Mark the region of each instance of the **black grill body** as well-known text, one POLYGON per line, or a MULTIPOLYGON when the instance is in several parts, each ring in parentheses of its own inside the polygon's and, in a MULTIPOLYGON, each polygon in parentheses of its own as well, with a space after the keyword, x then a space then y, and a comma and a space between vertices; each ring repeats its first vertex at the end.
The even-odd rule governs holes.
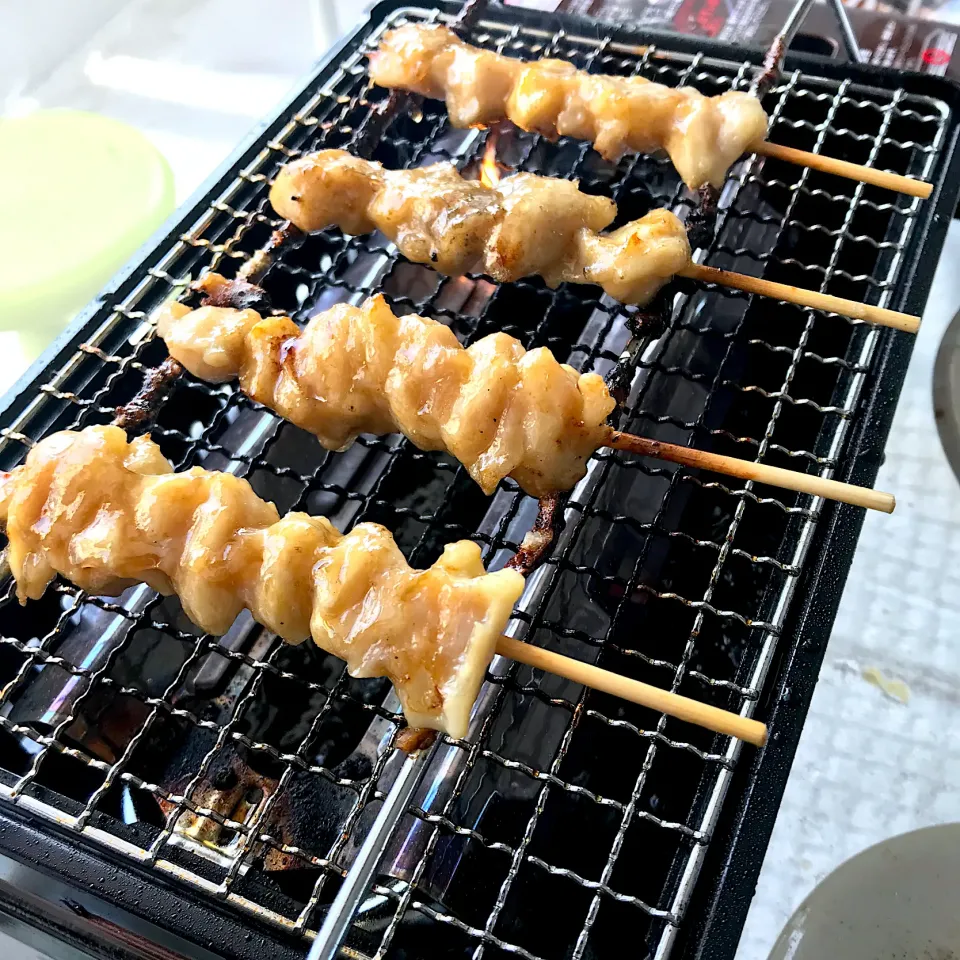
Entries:
MULTIPOLYGON (((512 628, 532 642, 769 722, 772 740, 762 752, 515 664, 495 661, 469 739, 439 744, 348 936, 345 956, 599 958, 634 956, 731 957, 737 943, 863 518, 858 510, 605 451, 569 499, 562 535, 520 602, 512 628)), ((63 582, 23 609, 6 583, 0 598, 0 852, 80 891, 45 920, 74 941, 150 954, 145 942, 123 931, 143 920, 176 954, 188 943, 229 958, 303 957, 397 771, 398 704, 385 681, 356 681, 311 645, 289 649, 243 617, 224 639, 199 634, 174 602, 135 588, 119 598, 94 598, 63 582)), ((381 236, 350 238, 330 229, 283 249, 263 281, 276 308, 302 321, 333 303, 383 291, 395 308, 447 321, 464 343, 501 329, 582 369, 608 373, 627 350, 630 393, 619 425, 633 432, 869 485, 875 477, 912 344, 904 334, 724 290, 675 286, 667 333, 653 340, 634 337, 640 317, 589 287, 547 288, 536 279, 498 287, 481 277, 449 279, 403 261, 381 236)), ((772 140, 921 177, 938 185, 926 203, 769 160, 747 159, 731 170, 707 263, 919 314, 958 195, 956 87, 944 81, 796 57, 766 96, 772 140)), ((371 110, 387 97, 368 83, 363 55, 390 24, 452 15, 455 5, 425 8, 387 3, 324 61, 280 114, 264 125, 167 231, 126 269, 3 401, 0 465, 9 470, 49 431, 107 421, 165 354, 148 314, 209 267, 231 276, 279 226, 266 195, 279 164, 317 146, 357 147, 371 110)), ((448 540, 475 537, 490 567, 503 565, 532 523, 537 505, 508 482, 487 499, 450 457, 418 451, 400 437, 364 437, 346 453, 332 455, 228 386, 212 387, 184 378, 161 411, 153 435, 173 463, 237 471, 280 507, 326 514, 343 529, 363 519, 385 523, 415 566, 431 563, 448 540)), ((569 18, 542 18, 493 4, 468 31, 473 42, 520 57, 560 56, 592 71, 640 75, 713 93, 749 83, 761 54, 569 18)), ((695 204, 666 160, 639 156, 609 165, 583 144, 519 133, 500 142, 500 159, 514 168, 579 179, 583 189, 616 198, 622 223, 662 205, 687 215, 695 204)), ((365 149, 391 168, 449 159, 466 168, 482 154, 486 132, 452 130, 441 103, 399 110, 365 149)), ((44 894, 0 879, 8 909, 37 922, 44 894)))

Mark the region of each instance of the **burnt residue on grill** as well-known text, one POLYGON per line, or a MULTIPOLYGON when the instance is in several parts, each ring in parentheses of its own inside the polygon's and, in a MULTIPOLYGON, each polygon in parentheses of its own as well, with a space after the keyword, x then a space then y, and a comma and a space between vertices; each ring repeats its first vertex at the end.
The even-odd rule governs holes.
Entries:
MULTIPOLYGON (((280 227, 272 232, 267 242, 246 261, 240 270, 239 279, 255 285, 271 267, 275 255, 283 248, 297 245, 303 239, 303 232, 289 221, 285 221, 280 227)), ((249 292, 250 298, 248 306, 261 312, 269 311, 269 299, 261 288, 254 286, 249 292), (262 304, 263 309, 256 305, 258 303, 262 304)), ((236 304, 227 302, 228 306, 236 304)), ((202 286, 202 280, 198 286, 202 286)), ((241 302, 245 299, 241 296, 241 302)))
POLYGON ((685 222, 691 249, 708 248, 716 232, 720 191, 711 184, 706 184, 698 190, 698 202, 695 208, 688 216, 685 222))
POLYGON ((351 146, 351 151, 355 156, 365 157, 373 152, 387 127, 395 121, 397 117, 405 112, 410 111, 415 115, 419 112, 419 98, 404 91, 390 90, 384 100, 366 114, 356 130, 351 146))
MULTIPOLYGON (((197 288, 202 294, 201 305, 228 308, 240 310, 250 309, 267 316, 272 308, 268 294, 262 287, 238 277, 223 283, 213 283, 210 274, 197 283, 197 288)), ((274 248, 268 246, 264 248, 272 254, 274 248)))
MULTIPOLYGON (((215 755, 206 773, 191 792, 191 804, 199 810, 209 809, 215 816, 207 816, 189 809, 182 811, 174 824, 175 833, 201 844, 216 848, 226 848, 237 836, 222 820, 243 824, 255 816, 257 809, 268 801, 277 788, 278 782, 273 778, 259 774, 240 755, 236 745, 231 744, 215 755)), ((193 770, 188 767, 187 772, 163 785, 169 794, 181 795, 193 778, 193 770)), ((167 814, 179 809, 176 803, 162 798, 158 802, 163 813, 167 814)), ((283 821, 270 826, 279 827, 276 834, 283 837, 283 821)))
MULTIPOLYGON (((204 637, 175 601, 132 589, 119 598, 96 598, 60 582, 24 608, 5 583, 0 600, 0 779, 30 799, 35 823, 56 812, 65 835, 81 817, 90 845, 111 836, 136 845, 145 876, 157 858, 177 868, 136 895, 162 897, 172 882, 194 894, 197 907, 278 929, 277 960, 304 956, 300 931, 318 929, 397 771, 397 746, 423 749, 386 680, 357 680, 310 642, 290 648, 244 617, 223 638, 204 637)), ((450 128, 444 104, 392 96, 368 84, 361 55, 376 43, 368 35, 342 72, 335 62, 277 125, 222 185, 152 263, 134 272, 125 301, 105 303, 85 334, 92 345, 35 399, 43 418, 1 425, 35 439, 49 429, 107 421, 166 357, 163 344, 145 333, 144 315, 183 289, 210 271, 232 278, 209 302, 287 314, 301 324, 323 309, 383 292, 398 313, 413 312, 447 323, 465 345, 500 330, 606 378, 618 401, 617 427, 658 439, 805 470, 827 468, 840 429, 861 415, 850 386, 863 378, 865 326, 727 292, 674 283, 646 309, 624 308, 585 284, 551 290, 537 278, 497 287, 482 276, 447 278, 401 259, 382 236, 348 237, 333 229, 299 236, 273 215, 266 195, 280 162, 315 149, 344 146, 395 168, 445 160, 475 170, 487 134, 450 128)), ((537 504, 508 481, 487 498, 456 461, 393 436, 363 438, 336 454, 243 396, 234 384, 206 385, 184 375, 161 403, 143 401, 143 421, 176 467, 230 468, 281 509, 328 515, 342 530, 363 520, 384 523, 414 566, 432 563, 451 539, 474 537, 490 567, 504 566, 533 529, 545 544, 552 518, 566 517, 534 569, 512 633, 581 660, 733 710, 770 694, 763 651, 792 649, 777 606, 808 571, 797 547, 811 520, 807 500, 604 449, 566 504, 537 504)), ((708 813, 726 809, 717 790, 731 763, 725 740, 639 707, 499 659, 481 695, 474 727, 464 743, 438 738, 425 758, 426 774, 384 853, 377 884, 360 906, 346 947, 360 956, 620 958, 626 929, 637 955, 669 954, 674 935, 695 940, 698 918, 688 915, 696 855, 715 837, 708 813)), ((912 214, 902 200, 768 160, 727 188, 716 229, 686 217, 709 264, 875 301, 914 257, 904 245, 912 214)), ((800 74, 787 87, 766 86, 766 106, 779 117, 770 139, 805 148, 824 130, 824 152, 895 169, 919 176, 945 121, 935 103, 852 83, 839 101, 837 83, 800 74)), ((515 56, 567 58, 583 69, 640 76, 717 93, 753 72, 739 62, 608 43, 601 28, 532 34, 499 3, 458 27, 472 42, 515 56)), ((510 168, 578 179, 583 189, 616 199, 621 223, 662 205, 688 215, 695 202, 664 157, 630 157, 608 164, 584 144, 514 131, 498 140, 498 155, 510 168)), ((5 433, 3 468, 12 468, 27 448, 5 433)), ((255 960, 255 944, 217 944, 227 956, 255 960)), ((170 920, 188 938, 194 923, 170 920)))
POLYGON ((464 0, 463 5, 454 22, 453 27, 460 35, 469 38, 471 28, 473 28, 488 5, 489 0, 464 0))
POLYGON ((525 536, 516 554, 507 562, 506 567, 517 570, 525 576, 529 576, 545 558, 555 538, 562 516, 563 505, 566 501, 566 495, 558 494, 539 498, 537 516, 531 529, 525 536))
POLYGON ((412 754, 430 747, 435 741, 438 734, 436 730, 406 727, 398 733, 395 745, 398 749, 408 754, 412 754))
MULTIPOLYGON (((258 835, 251 843, 252 855, 268 873, 316 868, 284 848, 317 849, 333 839, 343 806, 332 802, 331 792, 313 778, 293 775, 283 790, 274 798, 280 786, 279 771, 255 752, 233 743, 215 754, 207 772, 193 788, 191 795, 191 809, 183 809, 175 802, 160 798, 158 804, 164 816, 180 810, 173 826, 174 835, 194 848, 202 856, 204 849, 229 858, 240 842, 241 833, 256 822, 258 835), (259 836, 270 836, 270 842, 259 841, 259 836)), ((198 749, 180 755, 177 759, 180 773, 167 778, 162 785, 166 792, 176 797, 181 795, 193 778, 199 761, 198 749)))
MULTIPOLYGON (((645 346, 663 335, 670 321, 672 307, 676 294, 676 284, 672 283, 664 287, 647 306, 635 309, 624 317, 624 322, 631 338, 610 369, 605 373, 604 378, 607 387, 618 406, 618 410, 622 411, 629 394, 636 371, 639 356, 645 346)), ((615 411, 614 419, 619 418, 615 411)))
POLYGON ((782 35, 778 35, 774 40, 765 55, 760 74, 756 77, 756 92, 759 97, 763 97, 780 78, 783 64, 787 51, 788 39, 782 35))
POLYGON ((148 431, 158 414, 161 406, 169 396, 183 371, 182 367, 174 358, 167 357, 158 367, 147 369, 144 373, 143 386, 133 399, 117 408, 114 423, 132 435, 148 431))

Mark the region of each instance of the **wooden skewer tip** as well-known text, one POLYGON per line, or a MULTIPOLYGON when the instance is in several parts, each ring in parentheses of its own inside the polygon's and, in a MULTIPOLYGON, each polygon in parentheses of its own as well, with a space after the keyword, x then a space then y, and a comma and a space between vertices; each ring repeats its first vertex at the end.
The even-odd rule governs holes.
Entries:
POLYGON ((501 655, 541 670, 554 674, 599 691, 604 692, 718 733, 740 739, 759 747, 763 746, 767 739, 767 727, 762 722, 653 686, 503 635, 497 643, 497 652, 501 655))
POLYGON ((822 172, 836 175, 921 199, 927 199, 931 196, 933 187, 931 183, 911 177, 892 173, 863 165, 766 141, 763 141, 752 148, 754 153, 807 167, 822 172))
POLYGON ((787 469, 676 445, 620 432, 611 428, 605 443, 612 448, 722 474, 850 504, 887 513, 893 513, 896 503, 895 497, 889 493, 787 469))
POLYGON ((787 284, 779 283, 735 272, 691 262, 679 275, 699 282, 710 283, 814 309, 837 314, 914 334, 919 330, 920 317, 787 284))

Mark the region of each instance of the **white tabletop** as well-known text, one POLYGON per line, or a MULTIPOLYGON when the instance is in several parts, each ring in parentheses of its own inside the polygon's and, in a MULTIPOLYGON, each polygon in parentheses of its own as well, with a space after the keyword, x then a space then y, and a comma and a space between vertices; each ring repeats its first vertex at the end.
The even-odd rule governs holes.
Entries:
MULTIPOLYGON (((287 99, 296 83, 339 36, 364 17, 369 3, 359 0, 61 0, 28 3, 21 0, 0 0, 0 116, 18 116, 44 107, 92 111, 128 123, 143 132, 166 158, 174 173, 177 205, 186 200, 234 150, 253 126, 287 99)), ((0 332, 0 393, 12 384, 30 361, 21 353, 15 334, 0 332)))

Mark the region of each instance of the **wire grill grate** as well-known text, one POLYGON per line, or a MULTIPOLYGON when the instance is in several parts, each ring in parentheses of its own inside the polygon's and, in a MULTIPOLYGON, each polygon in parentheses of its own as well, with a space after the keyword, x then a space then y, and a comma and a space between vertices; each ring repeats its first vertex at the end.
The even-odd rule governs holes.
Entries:
MULTIPOLYGON (((9 583, 0 598, 0 803, 17 803, 83 837, 298 936, 315 932, 396 771, 397 703, 384 681, 353 681, 338 662, 310 647, 287 648, 243 617, 223 640, 199 634, 174 603, 140 588, 105 600, 60 583, 22 610, 9 583)), ((619 957, 625 928, 638 951, 664 957, 673 947, 740 752, 738 744, 529 669, 496 661, 470 738, 440 745, 348 940, 356 956, 619 957)), ((821 512, 819 501, 601 451, 567 505, 565 529, 542 569, 532 578, 513 625, 531 641, 729 709, 752 711, 782 644, 783 625, 821 512)), ((635 351, 624 429, 797 469, 828 472, 842 465, 881 333, 861 324, 723 290, 689 288, 676 298, 667 334, 635 351)), ((450 457, 418 451, 400 437, 363 438, 345 454, 331 454, 236 391, 185 380, 178 384, 152 432, 171 461, 239 472, 281 509, 324 513, 342 528, 364 519, 387 524, 413 564, 430 564, 448 540, 471 536, 483 545, 487 565, 502 565, 531 524, 536 506, 508 481, 488 500, 450 457)), ((292 105, 290 119, 119 300, 107 297, 88 327, 87 344, 42 382, 16 419, 5 421, 0 450, 7 469, 49 430, 107 421, 164 354, 146 316, 206 268, 232 274, 278 227, 265 195, 279 164, 311 148, 355 145, 365 116, 386 96, 367 81, 361 51, 349 55, 292 105)), ((465 343, 501 329, 582 369, 608 373, 628 346, 636 313, 582 286, 551 291, 535 280, 497 288, 481 277, 449 279, 402 261, 382 237, 346 237, 330 229, 283 253, 262 281, 278 309, 302 320, 337 302, 383 291, 395 307, 443 319, 465 343)), ((881 304, 889 302, 921 203, 770 160, 736 166, 722 198, 717 239, 704 255, 708 263, 881 304)), ((948 126, 949 108, 935 99, 793 72, 767 93, 773 140, 926 178, 934 170, 948 126)), ((514 55, 564 57, 587 69, 640 75, 713 93, 751 82, 751 65, 485 19, 472 29, 472 41, 514 55)), ((583 189, 615 197, 624 223, 659 205, 689 212, 694 205, 666 161, 638 156, 608 165, 583 144, 519 134, 501 143, 503 161, 516 168, 580 179, 583 189)), ((451 129, 442 106, 431 102, 391 120, 372 155, 389 166, 476 161, 486 134, 451 129)), ((439 13, 406 7, 369 31, 366 50, 386 26, 439 13)))

